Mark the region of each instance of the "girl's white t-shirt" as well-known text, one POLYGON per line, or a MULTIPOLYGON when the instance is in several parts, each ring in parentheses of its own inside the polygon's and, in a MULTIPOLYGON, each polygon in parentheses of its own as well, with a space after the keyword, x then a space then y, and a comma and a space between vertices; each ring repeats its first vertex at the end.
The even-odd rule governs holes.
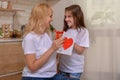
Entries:
MULTIPOLYGON (((52 41, 49 37, 47 33, 41 34, 43 35, 38 35, 33 32, 32 32, 30 33, 29 33, 25 36, 23 40, 22 45, 24 51, 24 55, 30 54, 34 54, 36 55, 36 59, 39 59, 41 56, 42 55, 49 49, 52 44, 52 41)), ((37 71, 33 72, 30 71, 27 65, 24 67, 23 71, 22 76, 29 77, 40 77, 38 78, 50 77, 54 76, 56 73, 56 53, 55 53, 49 58, 48 62, 39 69, 37 71)))
MULTIPOLYGON (((62 72, 75 73, 79 73, 83 72, 84 62, 84 55, 79 55, 73 48, 72 55, 71 56, 67 55, 63 55, 63 53, 60 57, 60 63, 59 70, 64 71, 62 72)), ((86 47, 86 48, 89 47, 89 33, 87 29, 85 28, 81 29, 77 29, 79 30, 71 29, 67 30, 68 35, 69 34, 74 34, 72 33, 76 34, 75 44, 76 42, 79 46, 86 47)))

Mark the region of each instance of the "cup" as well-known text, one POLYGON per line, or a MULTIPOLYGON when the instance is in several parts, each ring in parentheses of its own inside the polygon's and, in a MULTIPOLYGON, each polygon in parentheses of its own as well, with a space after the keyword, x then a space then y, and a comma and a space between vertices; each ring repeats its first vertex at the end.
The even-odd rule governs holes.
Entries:
POLYGON ((3 9, 7 9, 8 5, 8 2, 7 1, 3 1, 1 6, 3 9))
POLYGON ((55 39, 59 39, 61 36, 62 38, 62 36, 64 32, 65 31, 59 31, 55 30, 55 39))

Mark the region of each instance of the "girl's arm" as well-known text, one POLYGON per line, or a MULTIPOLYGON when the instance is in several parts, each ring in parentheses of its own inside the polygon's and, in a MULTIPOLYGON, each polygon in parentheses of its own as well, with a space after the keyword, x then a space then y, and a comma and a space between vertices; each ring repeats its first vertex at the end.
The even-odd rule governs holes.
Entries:
POLYGON ((78 44, 75 43, 74 46, 75 51, 76 50, 78 54, 82 55, 86 48, 78 45, 78 44))
POLYGON ((57 57, 57 73, 61 72, 59 71, 60 59, 61 54, 58 53, 56 59, 57 57))
POLYGON ((85 49, 89 47, 89 33, 87 29, 85 29, 82 33, 77 36, 81 37, 79 38, 77 43, 74 43, 74 48, 77 52, 78 54, 82 55, 85 50, 85 49), (81 45, 81 46, 80 47, 80 45, 81 45))

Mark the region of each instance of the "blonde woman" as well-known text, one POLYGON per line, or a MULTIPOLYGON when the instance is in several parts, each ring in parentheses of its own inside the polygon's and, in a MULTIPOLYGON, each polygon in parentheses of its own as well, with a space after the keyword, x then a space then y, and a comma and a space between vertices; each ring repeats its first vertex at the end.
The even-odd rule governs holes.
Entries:
MULTIPOLYGON (((53 79, 56 73, 56 55, 55 51, 60 47, 62 46, 63 41, 62 39, 54 40, 53 43, 47 33, 47 29, 48 29, 52 20, 53 11, 52 10, 50 6, 44 3, 43 3, 36 5, 32 10, 29 20, 29 21, 26 27, 24 36, 23 40, 22 45, 24 52, 25 57, 26 65, 23 70, 22 76, 22 80, 55 80, 53 79)), ((64 80, 63 78, 62 80, 64 80)))

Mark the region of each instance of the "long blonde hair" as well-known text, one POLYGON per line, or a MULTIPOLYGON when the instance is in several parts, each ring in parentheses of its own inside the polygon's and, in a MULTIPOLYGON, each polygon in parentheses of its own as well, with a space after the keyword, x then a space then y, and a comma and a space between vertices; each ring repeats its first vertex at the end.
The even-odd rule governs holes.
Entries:
POLYGON ((46 19, 47 16, 51 14, 49 13, 52 13, 53 12, 51 8, 48 4, 44 3, 40 3, 42 4, 37 4, 32 10, 29 20, 28 24, 26 26, 25 30, 25 34, 23 35, 25 35, 32 31, 36 33, 37 34, 41 34, 45 32, 47 30, 46 27, 44 27, 46 19))

